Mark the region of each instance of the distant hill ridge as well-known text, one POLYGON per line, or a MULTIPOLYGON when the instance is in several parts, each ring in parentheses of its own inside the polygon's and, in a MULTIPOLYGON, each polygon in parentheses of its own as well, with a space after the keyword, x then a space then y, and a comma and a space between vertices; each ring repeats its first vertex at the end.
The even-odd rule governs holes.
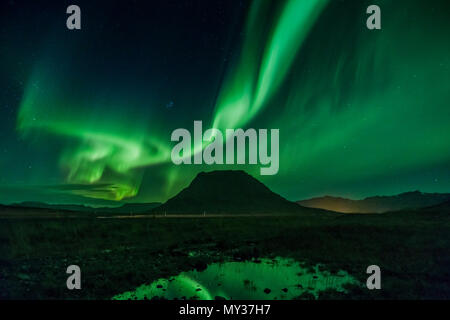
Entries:
POLYGON ((433 211, 443 213, 450 213, 450 200, 449 200, 442 203, 425 208, 424 207, 424 211, 433 211))
POLYGON ((273 192, 265 185, 244 171, 238 170, 227 170, 223 171, 202 172, 197 175, 186 188, 163 204, 157 203, 133 203, 125 204, 119 207, 107 207, 95 208, 83 205, 76 205, 65 204, 55 205, 36 202, 25 202, 7 207, 7 212, 24 212, 28 213, 34 208, 39 212, 67 214, 79 214, 91 216, 98 214, 204 214, 257 214, 312 213, 325 214, 324 210, 306 208, 288 200, 273 192))
POLYGON ((308 210, 288 200, 273 192, 261 182, 245 172, 240 170, 226 170, 222 171, 200 172, 192 181, 189 186, 162 205, 152 211, 159 213, 178 214, 199 214, 203 213, 224 214, 251 214, 278 213, 307 212, 308 210))
POLYGON ((316 208, 345 213, 382 213, 391 211, 395 211, 411 209, 417 209, 435 206, 450 200, 450 193, 423 193, 419 191, 414 191, 392 196, 378 196, 370 197, 360 200, 353 200, 344 198, 328 196, 321 197, 298 201, 296 202, 303 206, 311 208, 316 208))
POLYGON ((78 212, 108 213, 133 214, 139 214, 147 212, 152 209, 162 204, 157 202, 149 203, 127 203, 117 207, 92 207, 83 205, 71 204, 48 204, 40 202, 23 202, 21 203, 11 205, 11 207, 32 208, 36 208, 54 210, 58 210, 78 212))
POLYGON ((408 192, 392 196, 378 196, 370 197, 360 200, 354 200, 338 197, 327 196, 292 202, 273 192, 262 183, 242 170, 226 170, 199 173, 186 188, 163 204, 159 203, 129 203, 116 207, 104 207, 96 208, 84 205, 70 204, 47 204, 39 202, 26 202, 0 207, 1 212, 15 215, 14 212, 31 214, 34 207, 39 213, 52 214, 72 214, 82 214, 88 216, 94 216, 98 214, 132 214, 252 214, 295 213, 323 213, 332 211, 343 213, 382 213, 392 211, 412 210, 423 209, 429 212, 439 211, 448 212, 450 204, 450 193, 423 193, 419 191, 408 192))

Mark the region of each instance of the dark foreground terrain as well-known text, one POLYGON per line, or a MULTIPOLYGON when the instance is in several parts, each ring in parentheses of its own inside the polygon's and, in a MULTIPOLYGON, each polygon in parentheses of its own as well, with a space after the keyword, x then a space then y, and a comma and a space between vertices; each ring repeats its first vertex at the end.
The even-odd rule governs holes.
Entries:
POLYGON ((364 284, 367 278, 366 267, 373 264, 380 265, 382 273, 382 289, 370 291, 360 286, 350 286, 348 294, 326 291, 319 298, 330 299, 450 299, 450 219, 447 213, 437 210, 420 211, 367 215, 267 216, 174 218, 170 219, 153 217, 129 219, 67 218, 35 218, 22 219, 0 218, 0 299, 108 299, 117 294, 163 277, 173 276, 183 271, 204 269, 208 263, 222 261, 240 261, 264 257, 290 257, 310 264, 323 263, 329 271, 344 269, 364 284), (82 272, 82 289, 69 291, 66 287, 66 267, 73 264, 79 265, 82 272))

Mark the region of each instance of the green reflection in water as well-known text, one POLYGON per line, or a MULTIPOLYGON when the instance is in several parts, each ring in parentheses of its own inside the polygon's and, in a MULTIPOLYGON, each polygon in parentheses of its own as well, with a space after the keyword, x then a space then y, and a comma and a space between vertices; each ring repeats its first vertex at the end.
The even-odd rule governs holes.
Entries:
POLYGON ((254 299, 269 300, 278 299, 283 300, 296 298, 305 294, 313 295, 316 299, 320 292, 331 289, 342 293, 346 292, 344 288, 346 284, 358 284, 358 281, 343 270, 333 274, 326 270, 320 265, 309 267, 290 259, 276 258, 274 259, 263 259, 257 261, 215 263, 210 265, 203 271, 191 271, 181 273, 177 276, 166 279, 160 279, 149 285, 143 285, 134 290, 117 295, 112 298, 116 300, 164 298, 169 299, 189 299, 210 300, 219 297, 227 299, 254 299))

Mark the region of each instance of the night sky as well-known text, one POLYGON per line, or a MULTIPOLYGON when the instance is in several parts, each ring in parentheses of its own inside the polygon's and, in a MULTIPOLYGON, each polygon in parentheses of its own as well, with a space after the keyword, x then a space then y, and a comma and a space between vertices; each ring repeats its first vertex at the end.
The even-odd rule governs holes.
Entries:
POLYGON ((39 201, 51 203, 81 203, 91 205, 107 205, 116 202, 143 202, 164 201, 186 187, 199 171, 242 168, 291 201, 325 194, 357 198, 419 190, 426 192, 450 192, 450 4, 448 0, 414 1, 289 0, 285 1, 192 0, 116 1, 7 1, 0 4, 0 203, 39 201), (171 163, 170 152, 175 143, 170 141, 171 132, 179 127, 193 130, 193 120, 202 120, 204 128, 280 128, 280 169, 276 176, 259 176, 260 165, 191 165, 177 166, 171 163), (66 9, 72 3, 81 7, 82 30, 66 29, 66 9), (366 8, 372 4, 380 5, 382 14, 382 30, 368 30, 366 8))

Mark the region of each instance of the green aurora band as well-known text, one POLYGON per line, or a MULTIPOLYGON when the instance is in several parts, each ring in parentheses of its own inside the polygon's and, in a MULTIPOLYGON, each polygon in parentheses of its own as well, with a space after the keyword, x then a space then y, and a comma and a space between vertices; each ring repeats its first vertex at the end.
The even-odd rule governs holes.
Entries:
POLYGON ((279 17, 273 24, 273 29, 263 33, 265 24, 272 25, 269 20, 271 11, 270 2, 255 1, 249 15, 241 57, 237 68, 231 72, 220 93, 212 128, 220 129, 239 128, 246 125, 254 116, 258 114, 279 87, 285 78, 304 39, 328 0, 319 0, 305 1, 291 0, 286 3, 279 17))
MULTIPOLYGON (((207 119, 213 128, 280 128, 280 171, 277 176, 258 177, 272 189, 290 198, 329 193, 359 196, 378 192, 393 193, 415 189, 448 191, 450 183, 435 184, 437 178, 445 181, 445 176, 434 177, 434 167, 439 172, 446 172, 450 162, 450 72, 450 43, 447 38, 449 26, 444 13, 426 8, 426 4, 412 1, 407 15, 397 1, 377 1, 384 11, 382 31, 370 31, 365 28, 365 3, 350 6, 349 10, 343 12, 338 3, 324 0, 291 0, 275 4, 256 0, 249 9, 239 54, 228 69, 219 91, 212 118, 207 119), (417 176, 423 171, 432 172, 425 178, 417 176), (350 193, 364 185, 362 192, 350 193), (424 17, 411 22, 413 15, 424 17)), ((59 137, 64 145, 58 160, 68 184, 91 184, 94 188, 70 190, 75 194, 91 198, 119 200, 137 196, 146 172, 158 171, 166 182, 145 199, 161 201, 179 191, 197 172, 207 169, 221 169, 223 166, 174 166, 170 160, 170 132, 177 128, 150 108, 142 111, 140 98, 124 99, 115 94, 112 88, 91 94, 88 87, 74 87, 64 76, 70 72, 70 59, 62 66, 55 67, 53 55, 45 51, 43 59, 35 67, 21 101, 17 122, 18 132, 37 141, 45 141, 49 135, 59 137)), ((190 129, 195 119, 185 119, 184 126, 190 129)), ((258 169, 251 166, 240 167, 254 174, 258 169)))

